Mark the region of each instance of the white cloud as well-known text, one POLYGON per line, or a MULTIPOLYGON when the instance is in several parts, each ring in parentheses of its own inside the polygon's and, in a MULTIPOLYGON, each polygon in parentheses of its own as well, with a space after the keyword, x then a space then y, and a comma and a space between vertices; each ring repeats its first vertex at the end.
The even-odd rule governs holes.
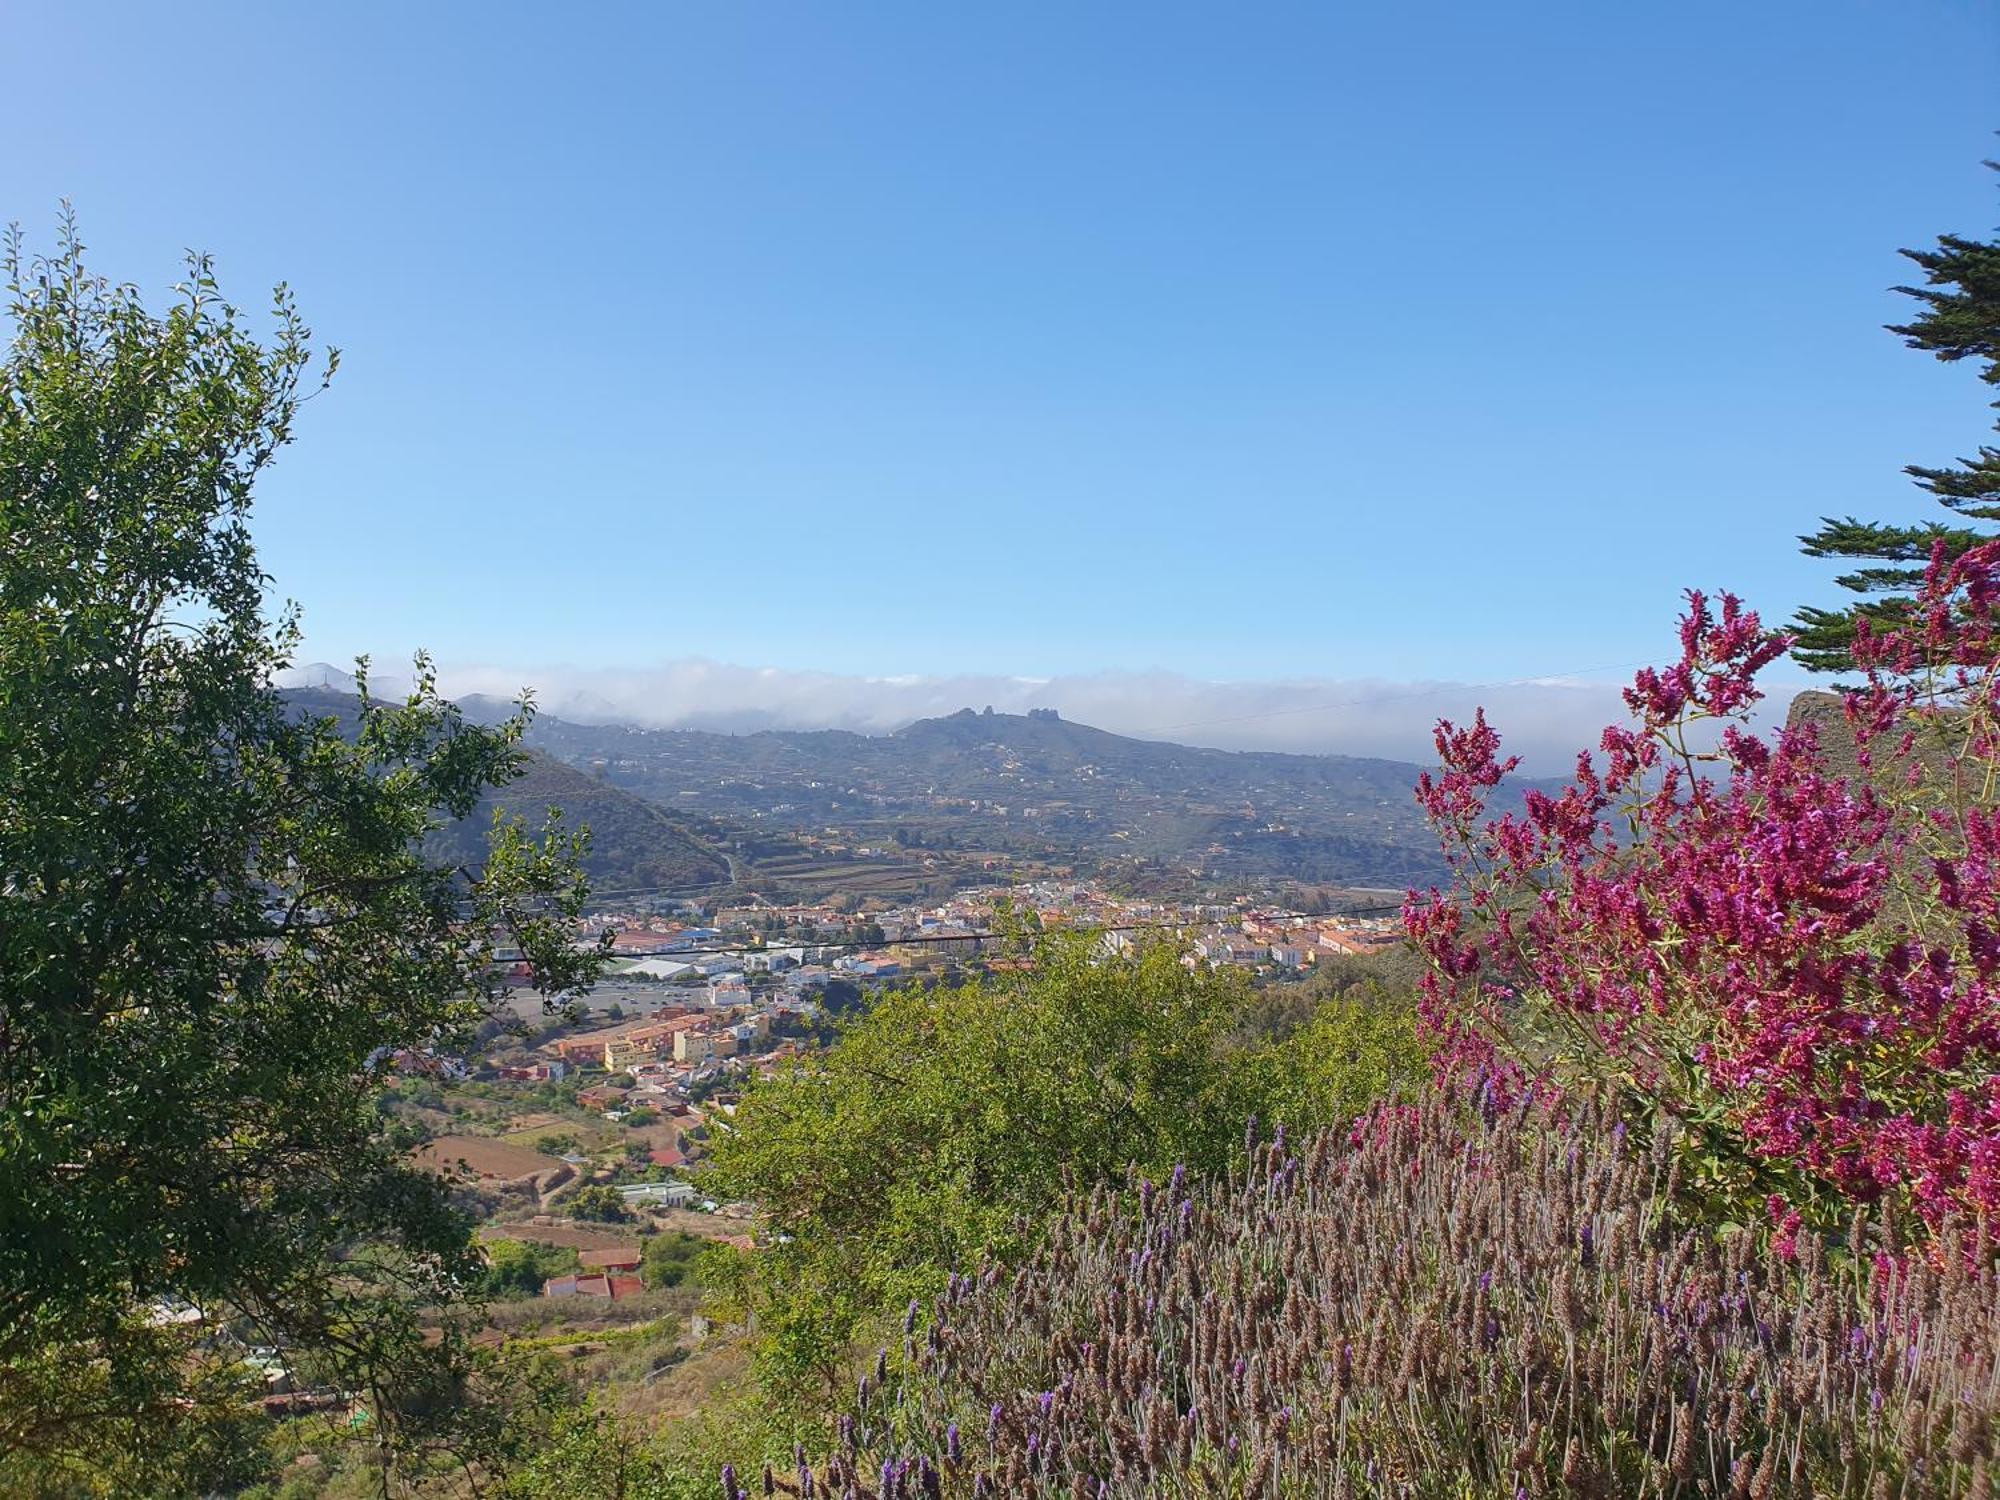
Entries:
MULTIPOLYGON (((1604 724, 1626 720, 1617 683, 1551 678, 1484 684, 1324 678, 1208 682, 1166 672, 1115 672, 1042 678, 1004 675, 862 676, 681 659, 642 669, 546 667, 440 666, 440 687, 451 697, 480 693, 509 699, 530 684, 543 711, 568 720, 738 731, 836 728, 874 735, 966 707, 1012 713, 1054 707, 1064 718, 1126 735, 1220 748, 1376 756, 1429 764, 1434 758, 1432 731, 1439 717, 1467 722, 1479 705, 1531 774, 1566 772, 1579 749, 1595 747, 1604 724)), ((328 670, 309 666, 291 674, 292 679, 319 682, 328 670)), ((1772 700, 1780 714, 1791 692, 1772 684, 1772 700)), ((398 690, 381 673, 377 691, 398 690)))

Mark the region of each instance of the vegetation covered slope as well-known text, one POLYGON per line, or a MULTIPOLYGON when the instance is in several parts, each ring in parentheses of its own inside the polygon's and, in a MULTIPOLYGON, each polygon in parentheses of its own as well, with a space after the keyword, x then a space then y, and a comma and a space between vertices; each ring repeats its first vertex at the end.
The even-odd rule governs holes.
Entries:
POLYGON ((1794 1260, 1751 1233, 1717 1238, 1677 1213, 1668 1150, 1647 1150, 1602 1116, 1470 1122, 1436 1107, 1384 1113, 1358 1149, 1335 1134, 1272 1142, 1229 1178, 1142 1180, 1075 1199, 1041 1249, 1017 1268, 956 1277, 861 1383, 828 1462, 777 1474, 762 1493, 894 1496, 1199 1496, 1464 1500, 1468 1497, 1987 1496, 2000 1406, 2000 1303, 1963 1265, 1902 1260, 1895 1237, 1860 1221, 1852 1254, 1831 1259, 1815 1242, 1794 1260))
POLYGON ((1020 716, 967 710, 876 737, 841 731, 769 731, 740 735, 537 720, 528 743, 671 808, 807 831, 837 825, 861 838, 931 847, 1064 855, 1083 863, 1144 858, 1223 877, 1270 877, 1386 885, 1429 882, 1443 873, 1435 842, 1409 796, 1417 766, 1368 758, 1221 751, 1126 737, 1038 712, 1020 716))
POLYGON ((550 808, 560 808, 567 825, 588 827, 591 844, 582 862, 595 890, 604 892, 640 888, 698 892, 726 884, 731 875, 727 861, 697 839, 678 819, 646 800, 531 750, 520 779, 488 795, 470 817, 447 831, 453 858, 476 859, 495 811, 537 824, 550 808))
MULTIPOLYGON (((472 866, 481 864, 495 813, 539 827, 552 810, 559 809, 567 827, 588 827, 592 840, 581 865, 595 890, 716 888, 730 879, 729 863, 697 838, 682 821, 651 802, 536 751, 527 750, 520 777, 483 795, 470 814, 430 837, 429 848, 433 856, 472 866)), ((297 712, 331 717, 348 730, 356 723, 360 700, 352 694, 324 688, 293 688, 284 696, 297 712)))

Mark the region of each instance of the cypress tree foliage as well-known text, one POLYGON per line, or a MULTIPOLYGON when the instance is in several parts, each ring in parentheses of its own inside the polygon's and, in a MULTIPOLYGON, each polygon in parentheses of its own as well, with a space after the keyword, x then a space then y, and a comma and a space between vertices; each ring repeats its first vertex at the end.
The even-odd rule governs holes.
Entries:
MULTIPOLYGON (((2000 519, 2000 448, 1983 444, 1974 456, 1939 469, 1911 464, 1905 471, 1950 513, 1949 519, 1896 524, 1827 517, 1818 531, 1800 538, 1806 555, 1860 560, 1867 564, 1837 578, 1840 586, 1864 597, 1845 609, 1802 608, 1794 618, 1795 658, 1811 670, 1838 671, 1852 668, 1850 649, 1859 618, 1887 624, 1902 617, 1936 545, 1953 557, 1994 536, 2000 519)), ((1889 327, 1909 345, 1949 362, 1970 358, 1983 362, 1982 380, 2000 387, 2000 240, 1976 240, 1946 234, 1933 249, 1900 252, 1924 271, 1925 286, 1896 288, 1922 305, 1911 322, 1889 327)))

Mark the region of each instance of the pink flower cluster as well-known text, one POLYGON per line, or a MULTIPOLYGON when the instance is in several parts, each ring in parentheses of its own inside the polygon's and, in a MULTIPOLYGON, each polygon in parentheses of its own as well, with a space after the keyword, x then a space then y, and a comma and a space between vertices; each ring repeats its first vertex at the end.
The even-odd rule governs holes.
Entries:
POLYGON ((1635 723, 1609 728, 1558 796, 1530 789, 1519 813, 1489 817, 1493 791, 1514 766, 1481 714, 1469 728, 1439 725, 1440 770, 1416 789, 1455 869, 1451 890, 1409 893, 1405 924, 1431 964, 1424 1006, 1443 1070, 1491 1096, 1598 1086, 1629 1100, 1634 1119, 1669 1115, 1710 1185, 1793 1235, 1799 1209, 1825 1222, 1856 1202, 1892 1201, 1936 1228, 1952 1218, 2000 1237, 2000 574, 2000 543, 1953 560, 1934 557, 1917 609, 1900 630, 1864 633, 1855 653, 1869 680, 1844 698, 1855 767, 1842 774, 1804 723, 1761 737, 1747 727, 1759 673, 1789 647, 1733 598, 1690 593, 1674 666, 1640 672, 1625 696, 1635 723))

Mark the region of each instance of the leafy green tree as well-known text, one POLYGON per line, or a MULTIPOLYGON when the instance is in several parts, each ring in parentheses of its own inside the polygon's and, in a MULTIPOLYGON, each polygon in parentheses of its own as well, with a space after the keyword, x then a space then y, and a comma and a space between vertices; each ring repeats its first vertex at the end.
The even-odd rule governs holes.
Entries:
POLYGON ((699 1411, 649 1432, 619 1417, 600 1401, 557 1400, 526 1410, 511 1439, 522 1456, 489 1492, 499 1500, 713 1500, 722 1493, 723 1465, 734 1465, 737 1493, 762 1493, 757 1477, 768 1462, 782 1475, 792 1468, 792 1432, 775 1426, 764 1409, 726 1389, 712 1392, 699 1411))
POLYGON ((849 1345, 869 1320, 935 1291, 951 1268, 970 1269, 983 1252, 1011 1255, 1029 1241, 1068 1183, 1115 1179, 1132 1164, 1153 1175, 1220 1168, 1240 1146, 1249 1115, 1291 1111, 1303 1125, 1353 1110, 1415 1070, 1419 1056, 1407 1015, 1375 1021, 1359 1002, 1321 1028, 1306 1027, 1289 1042, 1234 1046, 1229 1038, 1253 997, 1239 971, 1188 970, 1167 943, 1106 960, 1092 934, 1061 932, 1037 940, 1033 969, 951 986, 895 989, 844 1028, 837 1045, 748 1090, 705 1180, 716 1196, 753 1200, 765 1213, 768 1246, 711 1270, 720 1311, 754 1317, 758 1370, 776 1400, 803 1411, 839 1385, 849 1345))
MULTIPOLYGON (((1942 469, 1912 465, 1905 471, 1949 512, 1949 519, 1901 523, 1865 522, 1852 517, 1824 517, 1821 530, 1800 538, 1807 556, 1858 560, 1867 564, 1837 578, 1839 586, 1863 597, 1861 602, 1842 609, 1801 608, 1794 621, 1796 660, 1814 670, 1841 671, 1853 668, 1850 650, 1859 618, 1887 626, 1905 617, 1935 546, 1952 558, 1993 537, 2000 518, 2000 448, 1983 444, 1974 455, 1942 469)), ((1933 249, 1901 252, 1924 272, 1925 286, 1896 288, 1919 301, 1922 309, 1910 323, 1890 327, 1911 347, 1928 351, 1942 361, 1979 360, 1986 384, 2000 387, 2000 242, 1945 235, 1933 249)))
POLYGON ((680 1287, 696 1277, 696 1263, 708 1248, 710 1242, 700 1237, 683 1232, 671 1232, 650 1237, 645 1243, 642 1265, 642 1275, 648 1287, 663 1288, 680 1287))
POLYGON ((587 1409, 552 1427, 527 1460, 508 1474, 497 1492, 507 1500, 679 1500, 716 1493, 715 1471, 711 1466, 697 1476, 651 1452, 631 1429, 607 1411, 587 1409))
POLYGON ((852 1014, 864 1008, 866 997, 860 986, 851 980, 838 977, 831 977, 820 986, 818 992, 818 1004, 827 1014, 836 1016, 852 1014))
POLYGON ((596 1222, 627 1222, 632 1216, 623 1199, 616 1189, 608 1185, 595 1184, 580 1188, 570 1200, 567 1206, 571 1215, 576 1218, 596 1222))
POLYGON ((485 1246, 486 1264, 484 1288, 491 1296, 518 1297, 538 1295, 545 1281, 577 1269, 579 1262, 575 1250, 532 1242, 501 1239, 490 1242, 485 1246))
POLYGON ((301 715, 271 685, 298 641, 293 613, 268 620, 248 520, 254 482, 287 442, 316 358, 289 295, 278 289, 267 343, 220 294, 207 259, 195 258, 164 313, 90 272, 70 221, 52 257, 29 259, 12 233, 3 254, 10 336, 0 368, 0 574, 0 1492, 193 1492, 222 1486, 206 1444, 240 1405, 241 1368, 211 1334, 224 1322, 288 1349, 326 1385, 363 1392, 384 1437, 416 1436, 450 1421, 469 1358, 449 1308, 477 1284, 481 1267, 449 1185, 411 1166, 385 1132, 375 1098, 398 1052, 451 1044, 487 1013, 495 939, 518 943, 551 993, 589 980, 598 960, 570 949, 582 897, 574 837, 499 826, 478 870, 426 863, 421 841, 515 772, 522 717, 490 731, 464 722, 436 693, 424 662, 407 703, 363 702, 346 724, 301 715))

